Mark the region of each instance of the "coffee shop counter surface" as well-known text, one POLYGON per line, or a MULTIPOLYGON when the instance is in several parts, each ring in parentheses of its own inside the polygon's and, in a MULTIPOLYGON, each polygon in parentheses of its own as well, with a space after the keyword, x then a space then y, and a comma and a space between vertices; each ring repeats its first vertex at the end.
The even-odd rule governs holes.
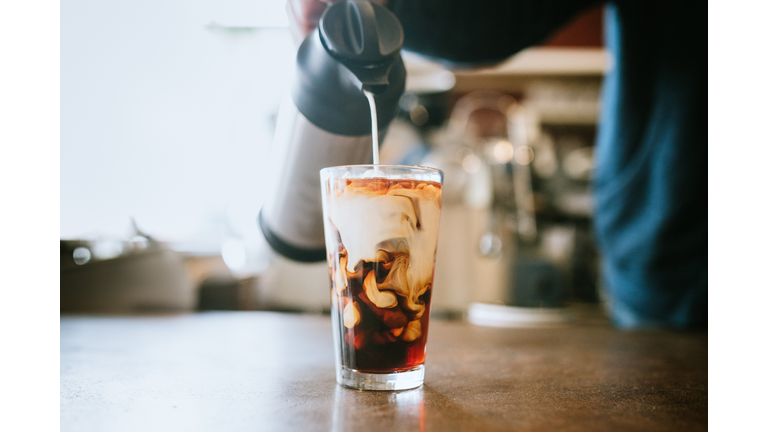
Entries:
POLYGON ((214 312, 197 314, 157 316, 62 316, 60 323, 60 425, 62 431, 462 431, 674 431, 707 429, 707 335, 658 331, 621 332, 605 324, 575 324, 567 327, 518 329, 479 327, 460 321, 431 320, 424 387, 413 390, 394 392, 363 392, 340 387, 335 381, 330 317, 268 312, 214 312))

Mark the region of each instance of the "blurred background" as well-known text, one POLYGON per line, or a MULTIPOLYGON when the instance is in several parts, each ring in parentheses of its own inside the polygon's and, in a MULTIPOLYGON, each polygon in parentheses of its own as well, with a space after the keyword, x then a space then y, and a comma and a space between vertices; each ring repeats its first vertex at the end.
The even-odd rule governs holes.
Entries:
MULTIPOLYGON (((269 153, 280 99, 287 94, 296 50, 288 30, 283 0, 236 0, 184 2, 178 0, 97 2, 92 0, 71 0, 61 5, 61 312, 141 313, 204 310, 276 310, 321 313, 331 309, 327 264, 298 264, 274 254, 263 239, 255 218, 267 194, 269 153)), ((381 150, 382 162, 434 166, 445 171, 444 199, 433 298, 433 316, 462 317, 473 302, 545 308, 599 303, 597 269, 598 256, 592 239, 590 184, 600 85, 612 61, 603 48, 603 8, 596 8, 575 19, 542 45, 524 51, 498 66, 475 70, 452 70, 410 53, 404 53, 408 78, 398 117, 389 128, 381 150)))

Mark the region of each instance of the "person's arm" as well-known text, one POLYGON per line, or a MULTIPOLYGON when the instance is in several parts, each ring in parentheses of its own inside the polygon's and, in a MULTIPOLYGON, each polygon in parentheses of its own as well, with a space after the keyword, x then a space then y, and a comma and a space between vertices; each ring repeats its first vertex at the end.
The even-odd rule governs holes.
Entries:
POLYGON ((444 60, 458 65, 496 62, 504 60, 522 49, 542 42, 552 33, 588 7, 602 2, 598 0, 478 0, 468 1, 446 0, 388 0, 387 5, 397 16, 403 25, 405 36, 404 49, 428 56, 444 60))

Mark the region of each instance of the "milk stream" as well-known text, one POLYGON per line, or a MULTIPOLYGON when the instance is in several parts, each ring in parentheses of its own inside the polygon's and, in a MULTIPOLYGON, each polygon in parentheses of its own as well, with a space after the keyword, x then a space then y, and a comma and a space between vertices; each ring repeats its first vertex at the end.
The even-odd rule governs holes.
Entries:
POLYGON ((379 152, 378 133, 378 129, 376 107, 374 96, 372 93, 364 89, 363 92, 367 98, 369 103, 371 113, 372 135, 373 159, 373 164, 378 166, 379 162, 379 152))

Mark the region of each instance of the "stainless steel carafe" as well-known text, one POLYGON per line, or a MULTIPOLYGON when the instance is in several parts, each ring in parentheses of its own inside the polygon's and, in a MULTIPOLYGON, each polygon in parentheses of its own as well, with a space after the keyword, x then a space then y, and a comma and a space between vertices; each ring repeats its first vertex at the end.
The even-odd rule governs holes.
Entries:
POLYGON ((273 177, 267 199, 259 214, 259 224, 266 239, 275 251, 290 259, 303 262, 321 261, 326 259, 323 227, 319 170, 329 166, 372 163, 371 111, 363 90, 374 93, 380 142, 387 127, 397 113, 398 103, 405 86, 405 70, 400 54, 403 41, 403 30, 395 15, 382 6, 361 0, 348 0, 331 5, 321 17, 318 27, 305 38, 298 50, 295 74, 290 93, 280 108, 272 150, 273 177))

